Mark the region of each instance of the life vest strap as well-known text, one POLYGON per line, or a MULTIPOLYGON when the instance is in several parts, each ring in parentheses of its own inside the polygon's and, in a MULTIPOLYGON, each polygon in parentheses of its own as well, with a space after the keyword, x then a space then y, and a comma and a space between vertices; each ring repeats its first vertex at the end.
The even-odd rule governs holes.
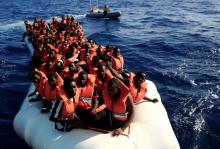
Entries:
POLYGON ((113 117, 117 119, 126 119, 128 114, 128 112, 123 113, 119 113, 111 112, 112 116, 113 117))

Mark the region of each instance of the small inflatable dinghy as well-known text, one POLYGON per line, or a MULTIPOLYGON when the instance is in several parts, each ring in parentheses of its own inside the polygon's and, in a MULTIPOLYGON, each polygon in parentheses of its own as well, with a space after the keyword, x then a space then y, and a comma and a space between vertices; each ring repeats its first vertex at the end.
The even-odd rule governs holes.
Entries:
POLYGON ((94 13, 90 12, 92 13, 86 14, 86 17, 91 18, 104 18, 113 19, 117 19, 121 16, 121 12, 110 12, 106 14, 105 14, 101 12, 94 13))
MULTIPOLYGON (((15 117, 13 124, 15 130, 18 135, 31 147, 35 149, 178 149, 180 148, 176 137, 170 123, 168 118, 167 113, 161 101, 161 99, 156 87, 152 81, 147 80, 147 85, 148 91, 145 96, 150 99, 158 98, 159 102, 155 103, 143 101, 135 105, 135 115, 130 127, 125 130, 123 134, 116 137, 112 137, 111 133, 103 133, 99 131, 92 130, 86 129, 74 129, 69 132, 61 132, 55 129, 54 128, 54 123, 49 120, 49 113, 43 114, 40 111, 41 106, 41 102, 28 102, 29 98, 30 97, 26 97, 19 111, 15 117)), ((25 41, 31 53, 33 53, 33 48, 31 44, 28 39, 28 36, 25 36, 25 41)), ((34 84, 31 84, 29 89, 28 94, 34 91, 34 84)))

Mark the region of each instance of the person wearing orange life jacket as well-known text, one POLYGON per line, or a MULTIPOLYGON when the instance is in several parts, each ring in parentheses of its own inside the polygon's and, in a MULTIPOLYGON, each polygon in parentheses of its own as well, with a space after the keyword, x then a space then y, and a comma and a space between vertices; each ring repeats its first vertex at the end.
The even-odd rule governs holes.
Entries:
POLYGON ((79 104, 78 102, 78 107, 76 112, 84 122, 85 120, 87 124, 88 122, 88 125, 92 124, 94 120, 94 116, 92 114, 94 110, 95 110, 98 105, 98 99, 97 101, 98 95, 97 90, 95 86, 95 79, 96 79, 95 75, 88 74, 87 72, 83 71, 81 71, 78 76, 77 81, 77 85, 80 90, 81 90, 79 104))
POLYGON ((120 53, 120 49, 118 48, 114 48, 112 54, 112 67, 117 71, 122 71, 123 69, 124 63, 124 59, 122 55, 120 53))
POLYGON ((102 92, 104 88, 105 88, 107 83, 113 76, 109 70, 108 70, 104 64, 100 64, 99 66, 98 64, 98 70, 96 79, 96 83, 95 81, 98 91, 101 92, 102 92))
POLYGON ((78 123, 79 125, 79 118, 76 114, 75 111, 79 101, 80 89, 77 88, 76 83, 72 78, 65 78, 64 81, 64 85, 58 89, 59 100, 56 100, 55 105, 50 116, 50 120, 53 121, 55 121, 55 128, 62 131, 70 131, 75 125, 76 127, 78 123), (59 128, 59 125, 61 125, 61 128, 59 128))
POLYGON ((25 20, 24 22, 26 30, 26 31, 29 35, 32 31, 32 26, 28 20, 25 20))
POLYGON ((98 56, 94 56, 90 62, 89 60, 88 66, 90 75, 91 74, 97 75, 98 69, 98 65, 100 64, 100 60, 98 56))
POLYGON ((83 71, 81 71, 78 76, 77 81, 77 85, 81 90, 79 105, 79 108, 83 110, 93 110, 94 106, 96 106, 97 100, 97 89, 95 87, 95 79, 96 79, 95 75, 88 74, 87 72, 83 71))
POLYGON ((129 92, 129 88, 121 81, 116 78, 113 78, 108 81, 108 84, 106 88, 104 88, 103 94, 104 99, 104 103, 109 111, 110 111, 112 123, 112 127, 114 130, 112 135, 115 136, 122 134, 122 133, 129 125, 133 117, 134 113, 133 103, 132 98, 129 92))
MULTIPOLYGON (((95 81, 98 92, 98 105, 96 109, 92 112, 92 114, 97 115, 97 114, 100 115, 99 113, 102 113, 102 115, 106 115, 104 114, 105 112, 107 116, 108 111, 105 110, 106 106, 104 103, 103 96, 103 91, 105 87, 106 89, 109 80, 113 77, 111 73, 106 67, 104 64, 100 64, 99 66, 98 64, 98 72, 96 77, 96 81, 95 81)), ((99 118, 101 119, 100 123, 101 121, 101 127, 103 127, 102 123, 103 123, 107 122, 106 123, 110 122, 107 120, 106 122, 106 120, 103 116, 99 118)), ((105 124, 104 129, 106 126, 105 124)))
POLYGON ((91 45, 90 51, 89 51, 92 59, 94 55, 95 57, 97 54, 97 52, 96 52, 98 48, 98 47, 95 41, 91 40, 89 40, 89 41, 91 45))
POLYGON ((144 72, 140 72, 136 73, 136 76, 134 73, 130 72, 130 74, 128 78, 129 82, 129 89, 131 94, 133 98, 134 103, 136 103, 143 99, 146 100, 153 102, 154 103, 159 101, 156 99, 150 100, 147 98, 145 96, 147 92, 147 89, 146 76, 144 72))
POLYGON ((40 66, 40 71, 41 71, 45 74, 46 74, 47 77, 53 70, 54 72, 54 65, 50 60, 48 61, 43 63, 41 67, 40 66))
POLYGON ((53 28, 57 30, 59 27, 59 23, 56 18, 57 17, 53 17, 52 22, 52 28, 53 28))
POLYGON ((45 84, 45 100, 43 100, 43 104, 44 104, 41 110, 42 113, 47 112, 48 112, 51 107, 51 102, 57 100, 58 98, 58 94, 57 89, 58 91, 59 87, 63 85, 63 80, 58 73, 54 72, 52 72, 48 75, 48 79, 45 84))
POLYGON ((30 97, 34 95, 39 95, 35 98, 33 98, 29 99, 30 102, 35 101, 42 100, 42 97, 43 99, 45 95, 44 92, 44 87, 47 80, 47 79, 46 75, 42 72, 36 69, 34 71, 30 73, 30 78, 31 80, 34 84, 35 88, 34 92, 31 93, 27 96, 30 97))
POLYGON ((61 73, 61 75, 63 78, 70 77, 74 80, 76 80, 78 76, 78 75, 82 70, 82 68, 74 63, 75 62, 70 62, 72 63, 69 63, 68 67, 64 69, 61 73))
POLYGON ((53 65, 54 64, 63 57, 61 56, 63 55, 57 54, 57 53, 54 49, 50 49, 49 52, 49 54, 45 57, 45 61, 46 63, 49 59, 52 63, 53 61, 53 65))
POLYGON ((64 65, 62 60, 58 60, 55 64, 54 66, 55 68, 55 72, 57 72, 60 76, 61 73, 64 69, 64 65))
POLYGON ((154 103, 158 102, 158 99, 150 99, 146 97, 145 96, 147 92, 147 88, 146 75, 144 72, 138 72, 135 74, 131 72, 129 72, 129 74, 128 78, 125 78, 120 75, 110 66, 108 66, 108 67, 114 75, 115 76, 126 84, 129 88, 131 95, 133 99, 133 102, 136 103, 143 99, 144 100, 149 101, 154 103))

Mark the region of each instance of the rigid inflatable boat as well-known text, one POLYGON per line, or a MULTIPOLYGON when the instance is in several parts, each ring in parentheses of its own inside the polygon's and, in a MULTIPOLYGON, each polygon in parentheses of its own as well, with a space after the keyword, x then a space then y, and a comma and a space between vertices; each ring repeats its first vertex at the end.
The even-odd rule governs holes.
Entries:
POLYGON ((86 17, 91 18, 102 18, 115 19, 119 18, 121 16, 121 12, 110 12, 106 14, 105 14, 101 12, 93 13, 92 12, 87 14, 86 13, 86 17))
MULTIPOLYGON (((99 131, 92 130, 86 129, 74 129, 69 132, 61 132, 55 129, 54 128, 54 123, 49 120, 49 113, 43 114, 40 111, 41 106, 41 102, 28 102, 29 98, 28 95, 25 99, 19 111, 15 117, 13 124, 15 130, 18 135, 31 147, 35 149, 103 149, 178 149, 180 148, 176 137, 170 123, 168 118, 167 113, 161 101, 161 99, 156 87, 152 81, 147 80, 147 85, 148 91, 145 96, 150 99, 158 98, 159 102, 155 103, 144 101, 139 102, 135 106, 135 115, 130 127, 125 130, 122 135, 120 135, 117 137, 112 137, 111 132, 107 133, 103 133, 99 131)), ((28 36, 26 36, 25 41, 32 55, 33 49, 32 44, 28 40, 28 36)), ((34 91, 34 86, 35 85, 31 84, 29 89, 28 94, 34 91)))

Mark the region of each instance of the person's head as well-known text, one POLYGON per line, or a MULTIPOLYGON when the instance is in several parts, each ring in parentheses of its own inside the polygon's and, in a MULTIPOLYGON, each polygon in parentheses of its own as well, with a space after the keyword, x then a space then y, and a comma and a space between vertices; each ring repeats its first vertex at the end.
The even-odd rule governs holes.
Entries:
POLYGON ((49 56, 51 60, 55 59, 56 55, 56 51, 51 49, 49 53, 49 56))
POLYGON ((63 62, 60 60, 56 62, 55 66, 56 72, 60 74, 64 68, 63 62))
POLYGON ((102 64, 98 65, 98 73, 97 73, 100 80, 104 81, 104 80, 107 70, 106 66, 102 64))
POLYGON ((77 87, 76 84, 76 82, 70 77, 66 77, 68 78, 64 78, 64 89, 68 95, 70 97, 71 97, 75 96, 77 87))
POLYGON ((85 46, 85 48, 88 52, 90 50, 91 46, 91 45, 88 41, 85 46))
POLYGON ((118 57, 120 54, 120 49, 118 48, 114 48, 113 51, 113 55, 114 57, 118 57))
POLYGON ((34 83, 39 83, 39 82, 41 78, 40 74, 35 71, 31 71, 33 72, 30 72, 29 76, 30 80, 34 83))
POLYGON ((85 54, 85 61, 88 61, 89 59, 90 54, 91 53, 87 52, 85 54))
POLYGON ((76 64, 73 62, 72 62, 67 66, 69 67, 69 71, 72 72, 76 72, 77 71, 76 64))
POLYGON ((80 87, 84 87, 87 83, 88 79, 88 73, 85 71, 81 71, 78 76, 78 80, 80 87))
POLYGON ((52 60, 51 62, 50 60, 46 62, 46 71, 48 72, 52 70, 53 66, 52 60))
POLYGON ((41 55, 36 56, 32 57, 32 63, 35 68, 40 69, 40 68, 44 62, 43 56, 41 55))
POLYGON ((92 64, 94 68, 95 66, 97 68, 99 63, 99 59, 100 60, 98 56, 93 56, 92 60, 92 64))
POLYGON ((98 47, 96 52, 98 57, 101 59, 103 56, 102 50, 100 45, 99 47, 98 47))
POLYGON ((28 20, 25 20, 24 23, 25 25, 29 25, 30 24, 28 20))
POLYGON ((48 81, 52 89, 53 87, 53 90, 56 86, 58 78, 57 74, 55 72, 51 72, 48 76, 48 81))
POLYGON ((65 60, 67 60, 71 58, 72 56, 73 58, 73 53, 69 51, 68 50, 65 54, 65 60))
POLYGON ((111 97, 112 101, 116 101, 120 98, 121 92, 120 87, 120 83, 118 79, 114 78, 113 78, 109 80, 107 88, 107 92, 110 97, 111 97))
POLYGON ((146 74, 143 72, 137 72, 134 78, 134 82, 136 87, 140 87, 140 86, 144 81, 145 83, 146 78, 146 74))

